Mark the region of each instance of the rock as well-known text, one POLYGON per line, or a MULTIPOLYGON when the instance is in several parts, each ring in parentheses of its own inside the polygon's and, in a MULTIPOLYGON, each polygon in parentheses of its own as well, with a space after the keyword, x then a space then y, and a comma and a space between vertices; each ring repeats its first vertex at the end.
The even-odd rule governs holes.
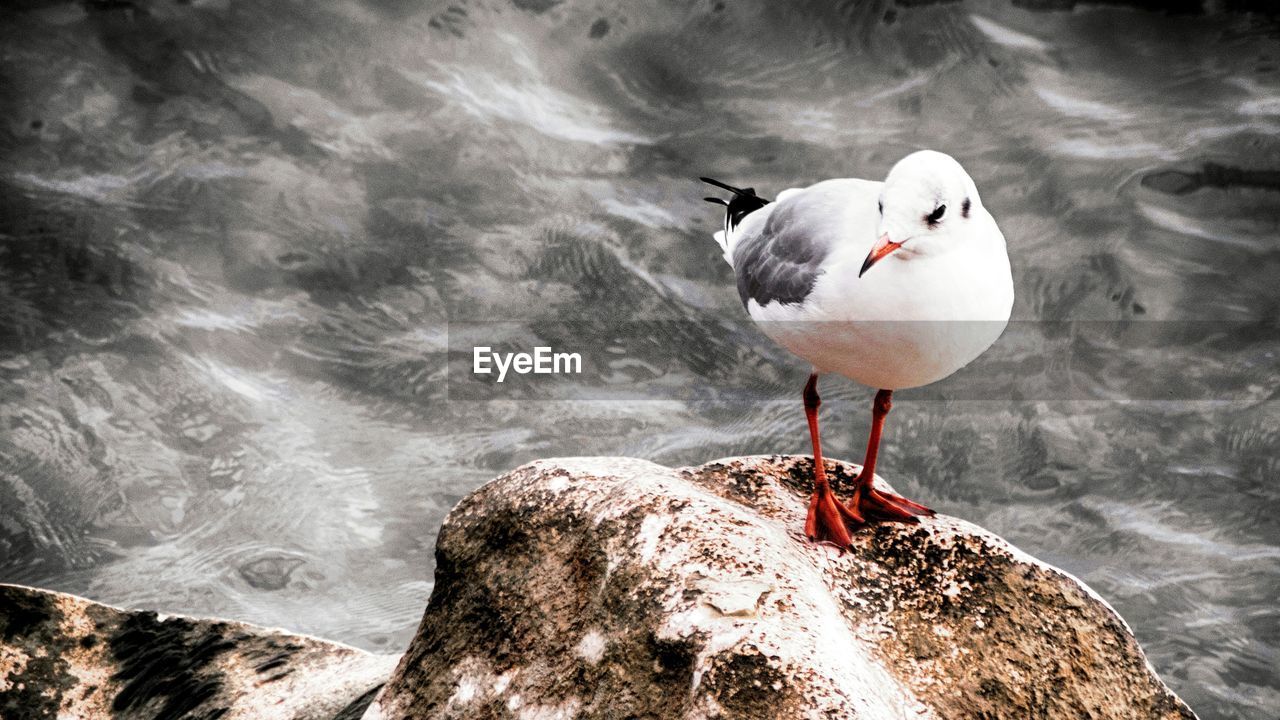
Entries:
MULTIPOLYGON (((273 718, 342 720, 392 718, 1019 718, 1195 718, 1191 711, 1158 680, 1123 620, 1085 585, 969 523, 941 516, 914 525, 882 523, 859 529, 851 551, 807 543, 800 535, 812 466, 807 458, 759 457, 673 470, 638 460, 603 458, 535 462, 501 477, 464 499, 449 515, 438 537, 436 585, 417 635, 394 671, 395 660, 323 640, 237 623, 120 610, 64 594, 0 584, 0 718, 273 718)), ((851 482, 857 466, 832 462, 828 466, 837 490, 851 482)))
POLYGON ((226 720, 241 718, 292 720, 356 720, 373 698, 396 662, 396 657, 378 656, 341 644, 235 622, 161 615, 153 612, 121 610, 66 594, 0 584, 0 717, 10 720, 57 717, 61 720, 120 718, 226 720))
MULTIPOLYGON (((447 517, 438 539, 436 586, 412 645, 365 717, 375 718, 1019 718, 1194 718, 1192 712, 1155 676, 1125 622, 1088 587, 970 523, 942 516, 916 524, 876 524, 857 531, 851 552, 804 542, 800 536, 812 466, 808 458, 739 458, 676 471, 639 460, 608 458, 539 461, 502 476, 465 498, 447 517)), ((848 486, 857 466, 829 463, 837 489, 848 486)))

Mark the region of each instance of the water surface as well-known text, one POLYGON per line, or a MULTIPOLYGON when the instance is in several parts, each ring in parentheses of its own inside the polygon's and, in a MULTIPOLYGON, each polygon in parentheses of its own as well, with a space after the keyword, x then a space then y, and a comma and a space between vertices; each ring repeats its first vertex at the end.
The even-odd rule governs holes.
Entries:
MULTIPOLYGON (((891 3, 663 2, 239 2, 25 2, 5 10, 0 39, 0 580, 46 586, 121 605, 244 618, 396 653, 406 645, 431 589, 433 537, 449 506, 480 483, 526 460, 561 455, 632 455, 678 466, 734 454, 809 451, 798 394, 806 371, 748 325, 711 233, 720 222, 695 177, 710 174, 769 193, 832 176, 880 177, 904 153, 926 146, 952 153, 969 169, 1009 240, 1017 293, 1014 327, 989 355, 995 370, 896 398, 881 467, 902 492, 985 526, 1089 582, 1130 621, 1158 671, 1204 718, 1273 718, 1280 705, 1280 361, 1280 54, 1276 22, 1244 13, 1169 15, 1102 6, 1040 12, 987 1, 898 7, 891 3), (591 370, 545 394, 467 394, 448 360, 497 327, 595 357, 591 370)), ((832 378, 823 383, 828 454, 859 459, 872 392, 832 378)))

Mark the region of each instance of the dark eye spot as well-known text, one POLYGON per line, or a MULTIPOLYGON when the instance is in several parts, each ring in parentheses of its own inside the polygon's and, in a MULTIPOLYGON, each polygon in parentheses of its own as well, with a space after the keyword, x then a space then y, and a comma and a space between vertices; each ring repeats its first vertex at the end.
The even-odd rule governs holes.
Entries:
POLYGON ((879 200, 878 205, 879 212, 882 216, 883 214, 883 202, 879 200))
POLYGON ((969 215, 971 207, 971 202, 969 198, 965 198, 962 204, 961 212, 962 217, 967 218, 969 215))
POLYGON ((946 210, 946 204, 940 205, 931 213, 925 217, 926 222, 931 226, 936 225, 942 218, 946 210))

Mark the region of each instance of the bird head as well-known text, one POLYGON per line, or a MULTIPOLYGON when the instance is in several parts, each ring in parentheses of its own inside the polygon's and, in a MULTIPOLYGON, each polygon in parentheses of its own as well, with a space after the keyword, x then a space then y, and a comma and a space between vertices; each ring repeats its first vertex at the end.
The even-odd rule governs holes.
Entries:
POLYGON ((904 258, 942 253, 956 248, 964 240, 971 217, 980 210, 980 201, 975 184, 960 164, 952 157, 940 152, 924 150, 910 154, 898 162, 889 172, 879 198, 879 218, 875 243, 859 273, 860 278, 874 265, 893 253, 904 258))

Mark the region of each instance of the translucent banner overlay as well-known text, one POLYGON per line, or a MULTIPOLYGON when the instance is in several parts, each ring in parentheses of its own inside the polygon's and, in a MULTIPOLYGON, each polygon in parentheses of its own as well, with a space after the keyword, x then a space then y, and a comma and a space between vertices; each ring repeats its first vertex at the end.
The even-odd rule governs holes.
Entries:
POLYGON ((750 321, 694 320, 485 322, 449 323, 447 393, 450 401, 528 400, 651 401, 771 398, 798 393, 811 364, 783 349, 769 337, 786 338, 832 366, 841 364, 869 373, 896 371, 882 377, 930 374, 985 345, 991 336, 1000 333, 994 344, 966 366, 942 380, 901 392, 912 399, 990 401, 1203 401, 1252 402, 1271 396, 1280 384, 1280 330, 1273 323, 1217 321, 1013 321, 1001 330, 1000 324, 975 322, 776 323, 764 328, 750 321))

